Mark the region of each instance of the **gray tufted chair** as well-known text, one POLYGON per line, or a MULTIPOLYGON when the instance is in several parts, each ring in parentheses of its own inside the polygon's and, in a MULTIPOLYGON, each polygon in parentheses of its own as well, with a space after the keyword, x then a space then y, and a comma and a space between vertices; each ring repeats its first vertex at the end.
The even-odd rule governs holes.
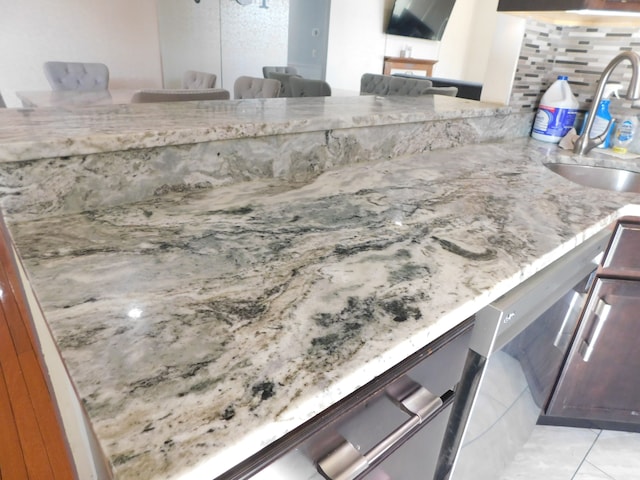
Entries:
POLYGON ((360 93, 364 95, 369 94, 384 96, 391 95, 414 96, 423 95, 425 90, 432 87, 432 82, 425 79, 397 77, 377 74, 366 73, 361 76, 361 82, 360 93))
POLYGON ((434 87, 433 82, 427 79, 400 77, 376 74, 364 73, 361 78, 360 95, 367 95, 390 96, 418 96, 422 95, 435 94, 451 96, 456 96, 458 91, 457 87, 452 86, 440 87, 434 87))
POLYGON ((237 78, 234 84, 234 98, 237 99, 264 98, 274 98, 279 96, 281 86, 280 81, 273 79, 265 79, 256 77, 242 76, 237 78))
POLYGON ((230 97, 230 91, 222 89, 206 88, 204 89, 144 89, 136 91, 131 99, 131 103, 151 103, 162 102, 185 101, 208 100, 228 100, 230 97))
POLYGON ((191 70, 189 70, 184 73, 182 84, 182 88, 187 89, 201 89, 214 88, 216 83, 217 77, 215 74, 208 73, 191 70))
POLYGON ((431 94, 436 95, 452 96, 453 97, 457 96, 458 92, 458 88, 454 86, 449 86, 437 87, 433 86, 435 87, 430 87, 424 90, 423 91, 422 95, 427 95, 431 94))
POLYGON ((292 66, 263 66, 262 70, 264 78, 269 78, 267 74, 271 72, 280 73, 285 73, 291 75, 297 75, 298 73, 297 69, 292 66))
POLYGON ((310 97, 331 96, 331 86, 326 82, 321 80, 309 79, 298 77, 291 77, 290 82, 292 94, 293 97, 310 97))
POLYGON ((295 76, 301 78, 297 75, 284 73, 272 72, 268 72, 266 78, 271 79, 275 79, 280 81, 281 85, 279 95, 279 97, 292 97, 292 92, 290 84, 290 79, 295 76))
POLYGON ((106 65, 99 63, 61 62, 55 62, 45 62, 44 67, 45 75, 50 85, 53 90, 79 90, 83 91, 100 90, 107 90, 109 81, 109 71, 106 65))

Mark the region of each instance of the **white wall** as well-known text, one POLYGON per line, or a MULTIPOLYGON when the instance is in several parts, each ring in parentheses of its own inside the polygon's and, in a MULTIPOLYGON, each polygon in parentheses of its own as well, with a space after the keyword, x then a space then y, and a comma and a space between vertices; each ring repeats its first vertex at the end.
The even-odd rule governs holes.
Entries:
POLYGON ((336 89, 359 91, 360 76, 365 72, 382 73, 384 56, 400 56, 400 50, 407 45, 412 46, 412 57, 439 60, 434 67, 434 76, 445 77, 462 80, 482 82, 487 65, 489 52, 491 48, 497 13, 497 0, 457 0, 441 42, 386 35, 384 31, 394 0, 334 0, 331 7, 327 75, 327 81, 336 89))
MULTIPOLYGON (((489 62, 491 47, 494 40, 494 35, 499 15, 497 11, 498 0, 472 0, 471 5, 475 4, 470 17, 470 26, 469 35, 456 35, 456 42, 464 42, 467 46, 462 76, 465 80, 472 81, 483 82, 485 78, 485 73, 490 64, 489 62)), ((509 38, 508 41, 515 41, 518 45, 521 41, 521 38, 515 39, 509 38)), ((459 31, 454 24, 452 30, 455 32, 459 31)), ((448 53, 441 50, 441 55, 448 53)), ((446 45, 447 47, 451 44, 447 41, 446 45)))
POLYGON ((478 82, 483 82, 496 23, 498 0, 457 0, 444 33, 439 52, 438 62, 434 67, 434 76, 478 82))
MULTIPOLYGON (((218 86, 231 90, 236 77, 245 74, 261 76, 258 66, 267 64, 284 65, 287 60, 287 24, 288 0, 268 0, 269 9, 260 9, 258 1, 244 7, 232 1, 204 0, 197 4, 191 0, 161 0, 156 11, 156 0, 34 0, 24 1, 0 0, 3 13, 0 18, 0 90, 9 106, 21 106, 12 92, 19 90, 48 90, 49 86, 42 71, 42 63, 47 60, 96 61, 108 64, 111 75, 110 88, 162 87, 161 41, 157 25, 167 20, 162 14, 180 5, 184 17, 174 32, 163 29, 171 41, 162 40, 163 53, 168 54, 165 67, 166 87, 175 86, 185 69, 199 69, 219 74, 218 86), (187 48, 176 47, 179 37, 188 35, 187 48), (219 4, 222 21, 217 20, 215 9, 219 4), (196 26, 202 27, 207 31, 196 33, 196 26), (222 40, 214 44, 219 34, 222 40)), ((411 45, 413 57, 439 60, 434 69, 435 76, 483 82, 495 26, 497 0, 457 0, 442 41, 436 42, 383 34, 394 0, 332 0, 326 78, 334 89, 358 92, 361 74, 367 72, 382 72, 384 55, 397 56, 405 45, 411 45)))
POLYGON ((333 0, 331 5, 329 35, 327 58, 326 80, 334 89, 349 90, 359 92, 361 75, 366 72, 377 73, 382 73, 383 60, 385 49, 384 21, 386 17, 384 11, 385 1, 389 4, 389 0, 333 0))
POLYGON ((484 101, 509 105, 515 76, 526 26, 526 19, 522 17, 501 13, 497 15, 497 19, 492 46, 489 53, 489 66, 486 70, 481 98, 484 101))
POLYGON ((161 87, 161 72, 156 7, 155 0, 30 0, 26 1, 0 0, 0 92, 6 100, 8 106, 21 106, 13 92, 21 90, 46 90, 50 88, 44 76, 42 65, 48 60, 101 62, 106 64, 110 71, 110 88, 161 87))

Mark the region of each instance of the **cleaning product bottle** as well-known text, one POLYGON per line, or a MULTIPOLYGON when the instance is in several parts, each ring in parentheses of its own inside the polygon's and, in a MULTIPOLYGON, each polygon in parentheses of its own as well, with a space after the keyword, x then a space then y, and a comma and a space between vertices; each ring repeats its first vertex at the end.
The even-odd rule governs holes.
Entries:
POLYGON ((538 140, 553 143, 558 143, 569 131, 574 125, 579 104, 577 100, 573 94, 569 85, 567 76, 558 76, 556 81, 549 87, 542 97, 535 118, 531 136, 538 140))
MULTIPOLYGON (((618 92, 622 85, 618 83, 607 83, 604 89, 602 98, 595 113, 595 117, 589 137, 592 138, 599 136, 609 129, 605 140, 597 148, 609 148, 611 145, 611 133, 613 129, 612 117, 609 110, 611 100, 610 98, 613 94, 619 99, 618 92)), ((588 113, 585 117, 581 133, 582 134, 588 120, 588 113)))
POLYGON ((629 115, 616 119, 614 133, 612 139, 612 149, 618 153, 627 153, 630 144, 633 142, 638 122, 637 117, 632 115, 629 115))

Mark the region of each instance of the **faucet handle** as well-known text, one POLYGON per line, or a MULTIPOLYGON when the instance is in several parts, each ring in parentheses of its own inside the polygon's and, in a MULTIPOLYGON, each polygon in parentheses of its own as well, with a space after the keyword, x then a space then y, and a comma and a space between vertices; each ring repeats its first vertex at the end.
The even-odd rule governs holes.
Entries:
POLYGON ((596 142, 596 146, 597 146, 605 142, 606 139, 614 122, 614 118, 610 119, 603 133, 597 136, 592 139, 596 142))
POLYGON ((606 128, 603 133, 595 137, 589 137, 588 132, 584 131, 580 137, 575 141, 574 145, 573 152, 577 154, 585 154, 594 148, 600 145, 605 141, 611 127, 614 121, 613 119, 610 119, 606 128))

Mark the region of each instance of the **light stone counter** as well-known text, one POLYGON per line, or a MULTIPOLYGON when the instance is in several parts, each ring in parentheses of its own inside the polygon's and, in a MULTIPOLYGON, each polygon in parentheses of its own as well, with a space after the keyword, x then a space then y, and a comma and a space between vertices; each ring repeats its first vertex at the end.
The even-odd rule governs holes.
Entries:
POLYGON ((509 108, 453 97, 437 95, 420 97, 337 96, 333 97, 260 99, 220 101, 178 102, 159 104, 139 104, 62 108, 3 109, 0 113, 0 162, 4 162, 69 156, 226 140, 344 129, 479 117, 490 119, 511 112, 509 108))
POLYGON ((34 288, 100 441, 119 478, 175 478, 212 479, 424 346, 624 214, 639 214, 637 195, 581 188, 544 168, 542 160, 557 160, 555 148, 523 138, 502 143, 470 145, 345 166, 300 179, 264 178, 231 185, 183 191, 167 190, 145 200, 77 213, 70 212, 36 218, 15 212, 8 215, 11 232, 34 288))
POLYGON ((306 182, 323 172, 343 165, 389 159, 409 154, 526 135, 530 128, 532 114, 509 114, 510 108, 446 96, 388 97, 359 96, 229 101, 185 102, 58 109, 0 109, 0 200, 3 211, 33 217, 56 215, 145 200, 168 190, 198 190, 263 178, 278 178, 296 182, 306 182))

